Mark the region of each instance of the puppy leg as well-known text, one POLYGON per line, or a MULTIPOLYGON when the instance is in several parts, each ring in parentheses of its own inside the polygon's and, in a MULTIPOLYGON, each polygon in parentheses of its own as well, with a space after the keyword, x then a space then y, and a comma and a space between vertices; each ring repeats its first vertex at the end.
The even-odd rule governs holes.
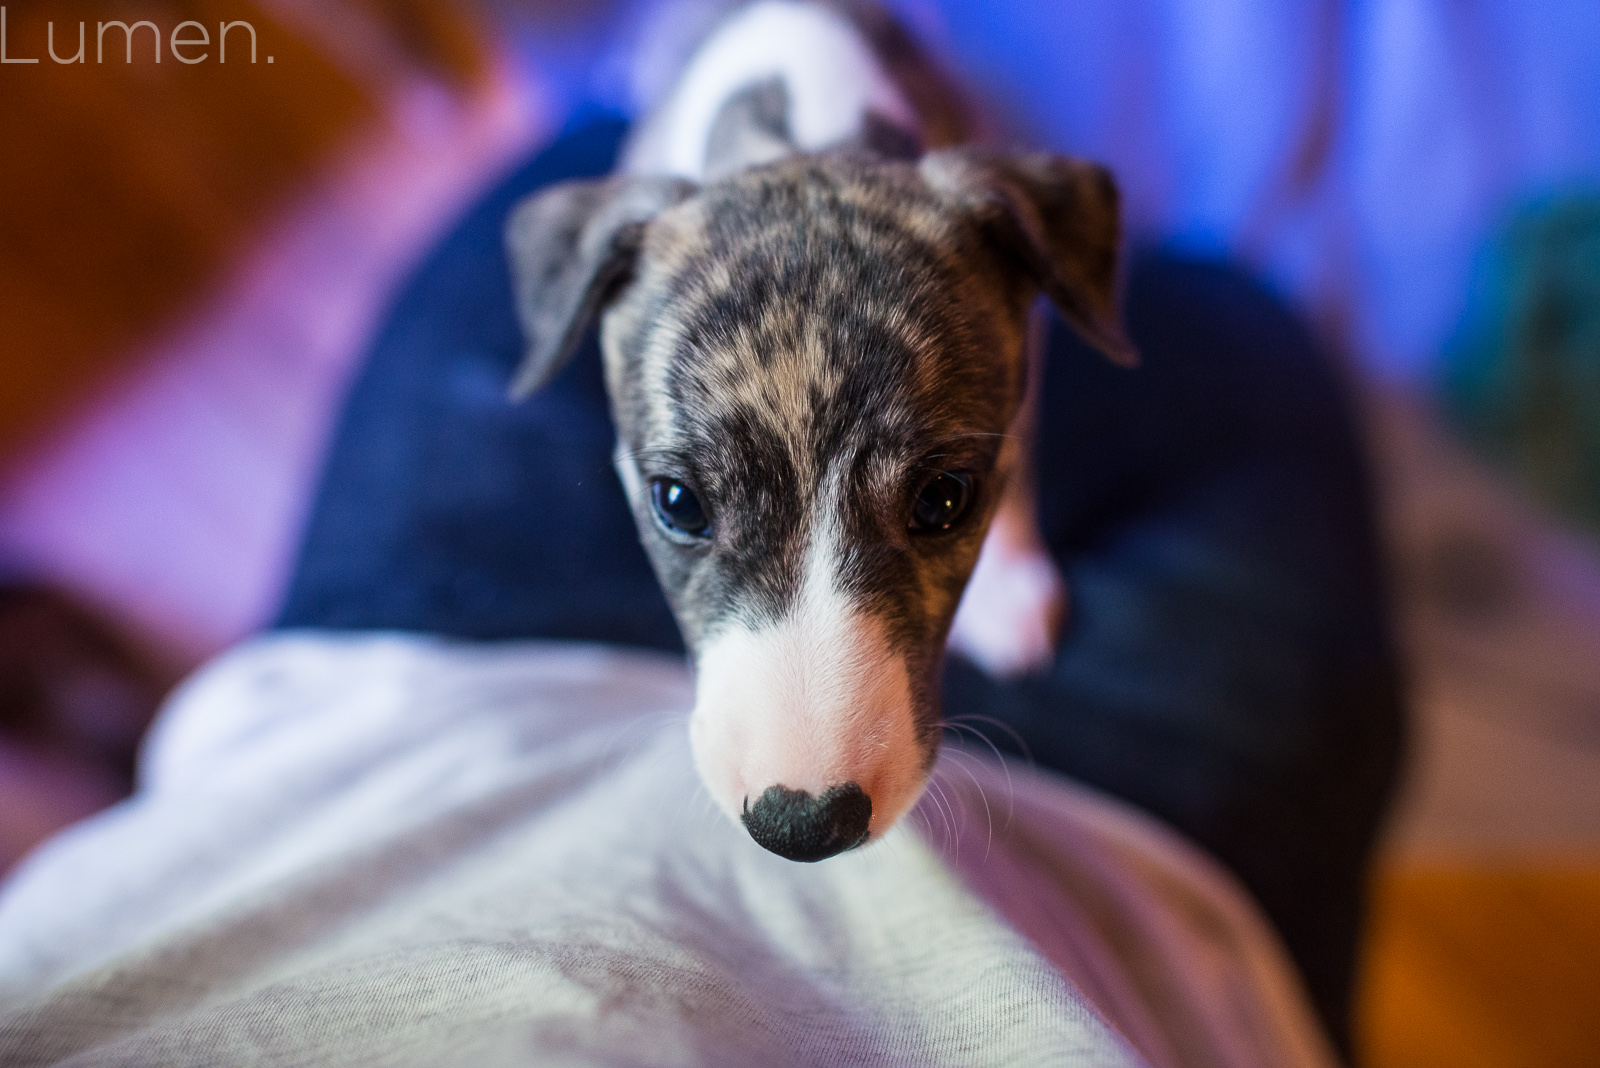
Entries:
POLYGON ((1038 529, 1033 493, 1034 485, 1026 444, 1032 440, 1043 349, 1044 317, 1036 311, 1032 317, 1028 350, 1030 386, 1013 428, 1012 442, 1020 454, 1011 464, 1011 474, 952 625, 948 644, 995 678, 1009 678, 1044 670, 1052 659, 1067 608, 1067 589, 1038 529))
POLYGON ((1051 661, 1067 607, 1067 589, 1036 528, 1025 488, 1009 489, 997 512, 953 622, 948 644, 995 678, 1008 678, 1043 670, 1051 661))

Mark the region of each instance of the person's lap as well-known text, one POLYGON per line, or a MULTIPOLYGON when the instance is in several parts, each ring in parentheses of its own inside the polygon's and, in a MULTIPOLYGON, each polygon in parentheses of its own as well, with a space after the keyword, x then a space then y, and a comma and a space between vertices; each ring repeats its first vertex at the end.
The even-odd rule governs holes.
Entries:
MULTIPOLYGON (((1302 325, 1235 270, 1152 253, 1135 259, 1125 309, 1145 364, 1132 373, 1103 364, 1056 322, 1051 330, 1037 447, 1042 527, 1072 589, 1071 622, 1050 672, 1020 683, 996 684, 958 660, 947 671, 946 716, 983 731, 999 746, 1132 801, 1185 831, 1234 869, 1279 928, 1325 1021, 1342 1037, 1358 936, 1365 865, 1397 765, 1402 727, 1397 663, 1386 624, 1382 579, 1359 440, 1341 384, 1302 325)), ((554 384, 519 406, 505 396, 521 347, 499 229, 511 204, 542 184, 606 172, 623 129, 602 121, 568 134, 482 199, 400 292, 348 397, 276 626, 414 630, 472 639, 538 638, 607 641, 677 652, 683 645, 641 548, 609 459, 613 442, 593 337, 554 384)))

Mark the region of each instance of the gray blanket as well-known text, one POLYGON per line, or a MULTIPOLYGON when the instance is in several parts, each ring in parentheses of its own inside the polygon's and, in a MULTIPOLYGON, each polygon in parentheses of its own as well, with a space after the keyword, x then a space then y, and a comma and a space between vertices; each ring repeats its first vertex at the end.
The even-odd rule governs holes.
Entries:
POLYGON ((711 808, 691 769, 684 728, 691 680, 676 660, 586 646, 543 644, 464 645, 397 636, 337 637, 303 634, 260 639, 217 661, 178 692, 147 746, 140 793, 49 843, 11 879, 0 899, 0 1064, 23 1065, 798 1065, 1324 1065, 1331 1063, 1277 947, 1241 893, 1206 859, 1149 820, 1068 783, 957 751, 947 752, 922 807, 880 843, 819 865, 797 865, 765 853, 711 808))

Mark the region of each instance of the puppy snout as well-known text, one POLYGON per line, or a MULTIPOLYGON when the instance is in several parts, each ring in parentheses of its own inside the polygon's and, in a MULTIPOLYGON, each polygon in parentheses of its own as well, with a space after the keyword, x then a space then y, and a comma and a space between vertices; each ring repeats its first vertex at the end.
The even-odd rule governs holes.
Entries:
POLYGON ((753 804, 746 797, 741 820, 755 841, 768 850, 793 861, 814 862, 826 859, 863 843, 868 836, 872 810, 871 800, 857 783, 848 782, 828 789, 819 796, 778 785, 769 786, 753 804))

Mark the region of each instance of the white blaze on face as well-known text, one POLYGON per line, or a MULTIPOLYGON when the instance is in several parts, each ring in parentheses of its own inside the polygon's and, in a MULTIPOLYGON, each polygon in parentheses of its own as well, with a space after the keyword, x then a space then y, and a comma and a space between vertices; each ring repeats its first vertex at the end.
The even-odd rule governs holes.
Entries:
POLYGON ((834 532, 823 527, 815 532, 800 593, 780 621, 753 630, 735 626, 716 634, 702 648, 697 659, 697 696, 690 727, 697 770, 718 805, 735 819, 774 784, 818 796, 833 786, 854 781, 872 801, 871 835, 876 838, 914 803, 924 783, 924 756, 918 743, 906 663, 891 650, 882 623, 855 608, 836 588, 837 542, 834 532))

